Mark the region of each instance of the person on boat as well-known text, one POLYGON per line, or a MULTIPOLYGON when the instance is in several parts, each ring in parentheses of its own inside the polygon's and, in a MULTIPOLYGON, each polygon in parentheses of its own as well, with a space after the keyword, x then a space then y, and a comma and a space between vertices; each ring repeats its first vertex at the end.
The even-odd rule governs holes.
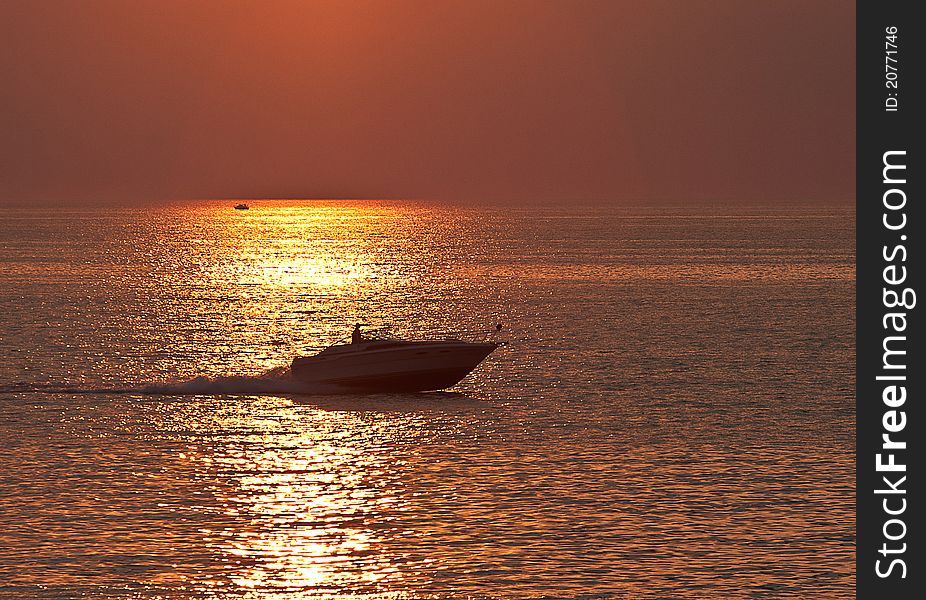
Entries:
POLYGON ((362 343, 364 341, 360 329, 361 326, 358 322, 355 326, 353 331, 351 335, 351 343, 354 344, 362 343))

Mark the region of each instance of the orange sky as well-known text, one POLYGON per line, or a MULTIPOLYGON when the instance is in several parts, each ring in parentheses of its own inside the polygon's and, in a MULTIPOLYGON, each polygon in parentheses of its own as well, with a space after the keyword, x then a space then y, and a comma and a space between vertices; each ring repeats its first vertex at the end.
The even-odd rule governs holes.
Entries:
POLYGON ((854 2, 810 0, 561 1, 185 2, 174 0, 48 2, 0 1, 0 201, 17 202, 145 201, 195 197, 416 197, 471 202, 598 200, 608 202, 696 199, 851 202, 854 198, 855 78, 854 2))

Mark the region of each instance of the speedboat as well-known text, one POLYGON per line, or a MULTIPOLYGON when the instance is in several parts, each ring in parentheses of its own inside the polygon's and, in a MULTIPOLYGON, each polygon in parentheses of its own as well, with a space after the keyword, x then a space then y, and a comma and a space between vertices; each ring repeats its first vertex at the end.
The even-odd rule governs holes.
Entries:
POLYGON ((291 373, 296 380, 307 383, 332 385, 353 390, 371 392, 415 392, 441 390, 456 384, 472 371, 493 351, 501 344, 494 342, 469 342, 453 339, 434 341, 421 341, 366 339, 354 343, 333 345, 312 356, 295 358, 292 362, 291 373))
POLYGON ((233 207, 237 210, 248 210, 249 206, 248 205, 244 203, 239 203, 241 204, 237 204, 233 207))

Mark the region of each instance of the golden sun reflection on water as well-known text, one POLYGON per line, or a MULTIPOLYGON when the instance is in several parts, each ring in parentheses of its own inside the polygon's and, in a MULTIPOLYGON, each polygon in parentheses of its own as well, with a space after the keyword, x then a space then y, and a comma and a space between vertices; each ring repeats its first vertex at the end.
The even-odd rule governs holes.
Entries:
MULTIPOLYGON (((213 506, 222 507, 216 521, 230 523, 226 528, 204 531, 204 542, 225 557, 227 571, 224 578, 240 591, 252 591, 260 598, 291 598, 297 593, 320 595, 364 591, 383 597, 383 592, 400 584, 404 577, 378 532, 388 530, 395 513, 404 509, 393 471, 402 461, 389 459, 388 444, 377 438, 380 428, 363 422, 359 414, 332 412, 315 409, 298 410, 284 399, 255 408, 258 415, 235 410, 209 424, 244 433, 210 449, 197 458, 209 473, 224 484, 213 489, 213 506), (272 410, 272 419, 259 413, 272 410)), ((226 588, 221 581, 204 582, 200 591, 226 588)))
POLYGON ((220 279, 227 274, 224 270, 231 269, 239 285, 259 286, 262 290, 295 286, 304 286, 327 293, 376 277, 379 266, 362 240, 382 238, 409 210, 401 205, 385 205, 365 202, 337 203, 314 202, 308 203, 260 205, 246 215, 226 214, 223 206, 207 205, 203 208, 209 226, 215 229, 209 234, 221 242, 217 249, 232 252, 211 265, 209 276, 220 279))

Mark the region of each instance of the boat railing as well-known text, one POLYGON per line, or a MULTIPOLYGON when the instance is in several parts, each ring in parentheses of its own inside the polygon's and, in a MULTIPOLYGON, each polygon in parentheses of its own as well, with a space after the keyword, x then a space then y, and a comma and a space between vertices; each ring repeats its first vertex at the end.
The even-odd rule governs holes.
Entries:
MULTIPOLYGON (((466 329, 448 329, 421 331, 412 336, 397 334, 390 325, 383 325, 368 331, 363 331, 363 340, 368 341, 393 341, 418 339, 454 341, 473 340, 480 340, 486 342, 494 341, 502 330, 502 326, 499 322, 491 331, 466 329)), ((348 335, 344 340, 350 340, 348 335)))
MULTIPOLYGON (((421 340, 461 341, 472 340, 477 340, 485 342, 495 342, 503 327, 499 324, 488 332, 484 330, 477 331, 469 329, 447 329, 419 331, 412 335, 397 333, 391 325, 381 325, 370 329, 366 329, 361 332, 362 342, 391 342, 421 340)), ((328 346, 333 346, 351 343, 352 335, 345 335, 328 346)))

